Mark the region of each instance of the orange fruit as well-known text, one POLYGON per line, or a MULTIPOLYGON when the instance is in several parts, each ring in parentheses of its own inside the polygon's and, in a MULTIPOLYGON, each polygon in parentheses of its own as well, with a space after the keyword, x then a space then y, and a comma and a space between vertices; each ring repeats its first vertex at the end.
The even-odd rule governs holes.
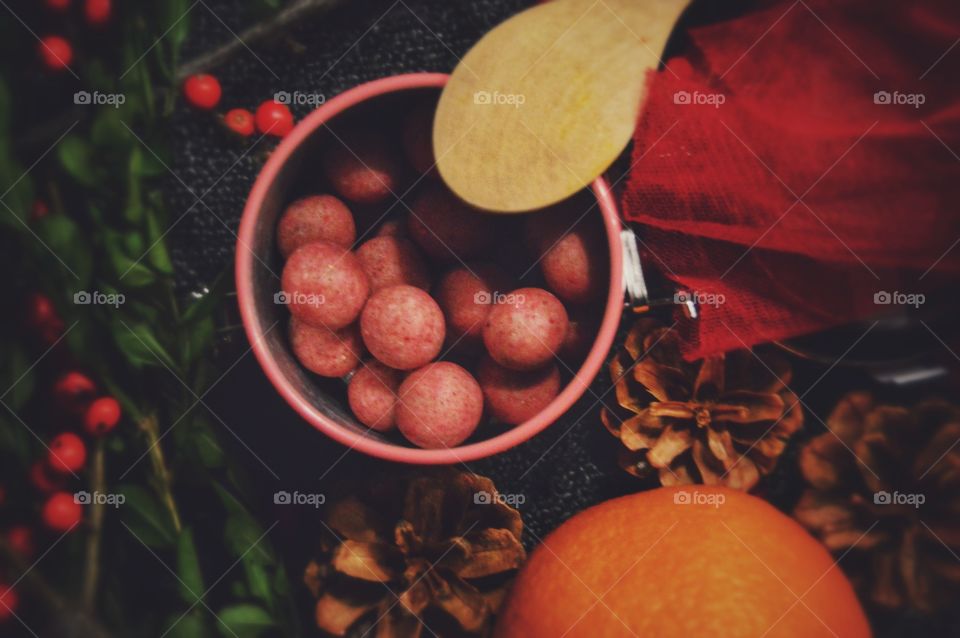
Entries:
POLYGON ((765 638, 869 638, 869 624, 846 577, 827 551, 797 523, 761 499, 734 490, 703 486, 684 486, 652 490, 611 500, 586 510, 567 521, 543 541, 523 567, 500 613, 495 634, 498 638, 620 637, 663 638, 706 636, 765 638))

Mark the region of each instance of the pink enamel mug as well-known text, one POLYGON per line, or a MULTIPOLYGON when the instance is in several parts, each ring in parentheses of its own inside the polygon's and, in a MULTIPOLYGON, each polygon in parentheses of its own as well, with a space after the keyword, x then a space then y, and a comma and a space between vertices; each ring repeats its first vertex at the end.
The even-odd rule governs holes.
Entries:
POLYGON ((299 365, 286 340, 287 308, 274 302, 274 294, 279 290, 282 261, 276 246, 275 230, 279 216, 294 195, 300 177, 317 172, 316 162, 310 161, 331 135, 327 125, 346 113, 355 114, 382 108, 395 109, 398 103, 438 93, 448 80, 447 74, 417 73, 389 77, 365 83, 330 99, 297 124, 272 153, 255 182, 247 200, 239 228, 235 267, 239 306, 245 331, 257 360, 278 392, 309 424, 345 446, 382 459, 413 464, 447 464, 475 460, 503 452, 525 441, 550 426, 586 392, 603 365, 613 343, 624 306, 623 277, 623 251, 620 240, 621 227, 615 200, 606 181, 599 177, 591 187, 599 213, 603 219, 610 259, 610 282, 600 325, 588 355, 555 399, 534 417, 503 432, 483 438, 483 425, 467 443, 445 449, 421 449, 391 436, 368 429, 353 418, 345 399, 344 381, 317 378, 299 365))

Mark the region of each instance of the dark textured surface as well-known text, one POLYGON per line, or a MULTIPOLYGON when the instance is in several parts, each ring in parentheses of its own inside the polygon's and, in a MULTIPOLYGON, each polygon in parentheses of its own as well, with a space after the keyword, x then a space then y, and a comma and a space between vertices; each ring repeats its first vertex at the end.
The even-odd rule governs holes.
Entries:
MULTIPOLYGON (((309 21, 280 41, 245 51, 218 72, 224 91, 222 109, 240 106, 252 109, 279 90, 317 92, 330 97, 361 82, 401 72, 452 70, 460 56, 488 29, 529 4, 526 0, 482 0, 467 2, 444 0, 410 0, 406 2, 357 1, 335 14, 309 21)), ((241 332, 234 331, 222 358, 226 375, 207 400, 231 433, 235 452, 260 479, 264 516, 273 516, 271 496, 276 489, 324 491, 331 485, 388 473, 390 466, 338 445, 304 423, 277 395, 257 365, 241 332)), ((527 545, 531 546, 566 518, 590 505, 646 486, 616 469, 614 442, 598 421, 600 403, 614 400, 604 373, 565 417, 532 440, 502 455, 469 464, 469 469, 492 477, 502 492, 522 495, 527 545)), ((194 194, 173 178, 168 190, 175 218, 183 213, 172 234, 177 273, 184 292, 201 289, 224 271, 232 279, 235 233, 246 196, 273 142, 264 140, 251 149, 227 137, 212 118, 179 108, 171 129, 176 155, 173 170, 194 194)), ((200 3, 191 11, 192 35, 183 54, 188 58, 234 36, 200 3)), ((796 443, 788 451, 776 474, 764 482, 761 492, 779 507, 789 507, 800 491, 794 462, 796 443)), ((859 375, 841 367, 833 370, 805 400, 822 416, 846 388, 866 383, 859 375)), ((310 549, 311 525, 288 524, 278 530, 290 569, 296 575, 310 549)), ((948 630, 909 617, 873 618, 880 635, 947 635, 948 630)), ((240 31, 247 19, 238 2, 209 2, 210 8, 234 31, 240 31)), ((825 368, 799 365, 796 388, 799 392, 825 372, 825 368)), ((810 417, 803 439, 822 428, 810 417)), ((297 118, 306 114, 308 106, 294 108, 297 118)))
MULTIPOLYGON (((307 48, 303 54, 293 54, 285 44, 245 52, 218 73, 224 88, 223 106, 254 106, 278 90, 319 92, 329 97, 364 81, 403 72, 452 70, 460 56, 489 28, 526 6, 526 1, 510 1, 470 3, 426 2, 394 3, 362 2, 359 6, 315 21, 292 34, 292 39, 307 48)), ((497 457, 469 464, 471 469, 493 477, 504 492, 522 494, 527 499, 524 508, 530 531, 529 544, 583 507, 637 487, 615 470, 609 436, 598 426, 598 400, 612 401, 607 382, 601 378, 566 418, 529 443, 497 457)), ((246 196, 273 142, 265 139, 252 149, 234 144, 210 119, 183 108, 174 121, 176 160, 174 170, 195 194, 214 187, 177 225, 172 234, 180 284, 187 290, 200 289, 233 264, 234 236, 246 196)), ((250 455, 251 467, 279 475, 280 483, 309 483, 323 476, 323 484, 366 474, 366 469, 384 466, 335 444, 308 426, 278 397, 249 353, 214 391, 215 409, 269 469, 250 455)), ((184 55, 189 58, 209 44, 231 36, 213 16, 198 8, 194 14, 194 34, 184 55)), ((188 210, 197 199, 175 180, 169 185, 174 210, 188 210)), ((245 341, 224 355, 227 366, 247 349, 245 341)), ((225 21, 230 13, 220 5, 210 5, 225 21)), ((294 114, 301 118, 309 107, 299 107, 294 114)), ((239 30, 243 24, 238 21, 229 28, 239 30)))
MULTIPOLYGON (((242 53, 218 72, 223 88, 222 106, 252 109, 278 91, 319 93, 328 98, 363 82, 400 73, 424 71, 450 72, 468 48, 488 29, 530 4, 525 0, 490 0, 478 2, 364 0, 303 25, 286 38, 242 53)), ((232 241, 247 194, 273 141, 264 140, 252 148, 230 142, 209 117, 199 117, 181 105, 173 123, 177 160, 174 170, 197 196, 211 189, 200 204, 179 182, 171 182, 171 202, 173 211, 189 211, 173 232, 179 277, 185 286, 194 287, 212 280, 232 258, 232 241)), ((208 3, 216 17, 199 4, 191 11, 192 35, 182 55, 187 59, 233 37, 218 17, 236 33, 243 28, 241 2, 208 3)), ((299 120, 312 107, 300 104, 292 109, 299 120)))

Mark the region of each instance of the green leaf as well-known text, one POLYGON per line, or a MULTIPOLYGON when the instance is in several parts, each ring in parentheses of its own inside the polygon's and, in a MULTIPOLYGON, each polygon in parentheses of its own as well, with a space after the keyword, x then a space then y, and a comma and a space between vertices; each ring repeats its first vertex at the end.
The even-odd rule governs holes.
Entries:
POLYGON ((166 635, 170 638, 208 638, 210 634, 206 623, 199 613, 195 611, 181 618, 179 615, 172 616, 166 621, 164 626, 170 629, 166 635))
POLYGON ((188 4, 186 0, 171 0, 161 4, 167 9, 165 17, 169 19, 168 24, 172 25, 168 34, 169 43, 175 57, 180 47, 185 40, 189 32, 190 17, 188 10, 188 4))
POLYGON ((185 324, 200 318, 211 316, 223 301, 223 297, 227 288, 228 281, 232 281, 229 277, 226 271, 221 271, 214 282, 202 297, 192 303, 185 311, 183 317, 185 324))
POLYGON ((168 303, 164 303, 163 298, 158 294, 138 295, 133 296, 133 302, 124 307, 129 310, 131 319, 134 322, 144 323, 147 325, 163 325, 158 323, 162 318, 164 322, 169 322, 171 315, 175 312, 168 303))
POLYGON ((107 450, 113 453, 117 454, 121 454, 126 448, 126 443, 124 439, 120 437, 108 437, 106 444, 107 450))
POLYGON ((282 598, 286 598, 291 592, 290 584, 287 578, 286 570, 281 566, 274 575, 273 584, 273 591, 282 598))
POLYGON ((272 562, 272 558, 269 554, 263 536, 264 531, 261 526, 251 515, 234 515, 227 519, 224 531, 224 539, 228 548, 234 556, 252 555, 259 560, 272 562))
POLYGON ((203 577, 200 569, 198 552, 195 545, 192 530, 184 529, 181 533, 178 541, 177 562, 177 569, 180 580, 180 591, 183 599, 187 604, 194 605, 205 592, 203 577))
POLYGON ((113 335, 116 344, 129 363, 137 369, 147 366, 164 365, 175 372, 177 367, 171 356, 161 345, 147 326, 141 324, 133 325, 121 323, 119 319, 114 324, 113 335))
POLYGON ((270 609, 274 609, 276 605, 275 596, 271 586, 270 578, 263 564, 255 556, 253 552, 244 556, 243 563, 244 569, 251 595, 261 601, 270 609))
MULTIPOLYGON (((36 232, 47 247, 41 247, 44 256, 48 256, 47 249, 63 262, 77 276, 76 281, 70 276, 70 285, 74 287, 73 292, 84 290, 90 282, 93 269, 93 256, 89 245, 85 239, 78 226, 69 216, 60 214, 53 214, 45 217, 36 224, 36 232)), ((55 268, 61 268, 60 264, 56 264, 55 268)))
POLYGON ((219 483, 215 483, 215 487, 227 511, 228 516, 224 531, 224 538, 228 549, 237 557, 250 553, 257 553, 259 559, 271 565, 276 562, 269 549, 267 539, 263 537, 264 529, 241 502, 219 483))
POLYGON ((146 489, 138 485, 129 484, 120 486, 120 492, 127 498, 120 510, 122 519, 139 540, 150 547, 160 549, 171 548, 177 541, 177 535, 168 511, 164 508, 156 497, 146 489))
POLYGON ((17 345, 6 344, 3 350, 8 354, 8 360, 0 375, 2 385, 0 392, 3 393, 2 400, 14 410, 18 410, 23 406, 33 393, 35 377, 33 365, 34 361, 29 358, 23 348, 17 345))
POLYGON ((16 159, 12 143, 11 124, 12 109, 9 91, 5 82, 0 77, 0 192, 5 193, 3 200, 6 206, 0 205, 0 222, 23 231, 23 225, 15 220, 26 221, 34 198, 32 181, 23 168, 16 159))
POLYGON ((162 229, 159 222, 158 216, 152 208, 147 208, 145 214, 147 229, 147 240, 151 246, 147 258, 151 265, 159 272, 168 275, 173 275, 173 267, 165 241, 167 229, 162 229))
POLYGON ((223 466, 225 458, 224 452, 218 441, 206 424, 202 424, 196 428, 195 433, 192 439, 193 443, 193 449, 197 454, 203 466, 209 469, 215 469, 223 466))
POLYGON ((142 262, 134 262, 130 261, 126 267, 118 272, 123 275, 121 282, 132 288, 138 288, 150 285, 156 281, 156 275, 151 269, 142 262))
POLYGON ((24 468, 35 459, 35 454, 32 449, 34 439, 27 428, 4 408, 0 408, 0 448, 7 454, 18 459, 24 468))
POLYGON ((194 362, 202 355, 208 351, 214 340, 215 328, 215 323, 211 317, 207 317, 199 321, 193 323, 191 328, 186 331, 183 340, 183 360, 189 364, 194 362))
POLYGON ((94 167, 99 165, 94 159, 93 148, 77 135, 69 135, 59 145, 57 151, 61 163, 66 172, 84 186, 95 186, 99 180, 94 167))
POLYGON ((154 156, 151 152, 143 153, 142 160, 138 165, 136 170, 140 176, 147 178, 152 178, 166 175, 167 169, 158 157, 154 156))
POLYGON ((132 223, 137 223, 141 218, 145 209, 142 196, 142 167, 144 154, 142 149, 139 145, 131 148, 128 163, 127 194, 127 199, 124 211, 124 216, 126 220, 132 223))
POLYGON ((104 248, 119 282, 127 287, 135 288, 150 285, 156 281, 156 275, 147 265, 143 239, 138 232, 131 232, 121 233, 107 228, 104 232, 104 248))
POLYGON ((133 137, 124 125, 117 108, 107 107, 99 110, 90 131, 90 137, 93 144, 98 147, 123 148, 130 145, 131 139, 136 146, 131 148, 140 148, 139 142, 133 137))
POLYGON ((224 608, 218 614, 220 622, 218 626, 222 635, 229 637, 235 636, 239 638, 255 638, 262 635, 266 631, 276 626, 275 622, 263 608, 252 604, 239 604, 224 608))

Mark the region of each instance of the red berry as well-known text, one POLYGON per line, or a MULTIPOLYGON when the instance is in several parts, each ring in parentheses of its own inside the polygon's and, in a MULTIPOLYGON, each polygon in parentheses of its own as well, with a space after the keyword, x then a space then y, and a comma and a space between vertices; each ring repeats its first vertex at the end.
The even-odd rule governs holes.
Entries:
POLYGON ((86 447, 81 437, 69 432, 65 432, 56 436, 51 442, 47 462, 49 467, 55 472, 62 474, 75 473, 83 468, 87 454, 86 447))
POLYGON ((58 378, 54 385, 53 392, 56 401, 62 409, 72 413, 82 413, 93 397, 96 390, 94 382, 86 375, 77 371, 69 371, 58 378))
POLYGON ((216 107, 220 100, 222 93, 220 84, 216 77, 208 74, 196 74, 187 78, 183 86, 183 92, 188 103, 196 108, 204 110, 210 110, 216 107))
POLYGON ((38 50, 42 61, 47 68, 51 70, 58 71, 68 68, 73 58, 73 52, 72 47, 67 40, 59 36, 46 36, 39 41, 38 50))
POLYGON ((40 492, 44 494, 52 493, 61 489, 66 485, 66 479, 62 476, 53 474, 43 461, 37 461, 31 467, 29 473, 29 478, 32 485, 40 492))
POLYGON ((117 424, 121 416, 121 409, 119 403, 111 396, 99 398, 92 402, 88 408, 84 416, 84 429, 87 434, 91 436, 100 436, 112 431, 117 424))
POLYGON ((26 298, 25 323, 34 336, 47 346, 52 345, 62 336, 65 326, 62 320, 57 313, 50 299, 41 293, 35 293, 26 298))
POLYGON ((42 200, 36 200, 33 204, 30 215, 30 221, 35 222, 46 217, 49 213, 49 208, 46 202, 42 200))
POLYGON ((241 136, 246 137, 253 135, 255 131, 255 126, 253 114, 248 110, 240 108, 229 110, 224 117, 224 124, 233 132, 241 136))
POLYGON ((64 11, 69 8, 70 0, 45 0, 45 4, 49 9, 57 11, 64 11))
POLYGON ((3 505, 6 501, 7 494, 5 486, 1 485, 0 486, 0 505, 3 505))
POLYGON ((256 124, 259 131, 263 134, 269 134, 278 137, 284 137, 292 130, 294 123, 293 115, 287 106, 275 100, 269 100, 262 103, 258 108, 256 112, 256 124))
POLYGON ((82 506, 78 503, 73 494, 65 492, 57 492, 50 497, 43 506, 42 517, 46 526, 53 531, 63 533, 68 531, 81 522, 83 517, 82 506))
POLYGON ((94 26, 101 26, 107 22, 111 16, 111 0, 86 0, 84 8, 84 13, 87 23, 94 26))
POLYGON ((31 557, 35 552, 35 547, 32 530, 27 525, 15 525, 8 530, 6 536, 7 543, 14 552, 25 558, 31 557))
POLYGON ((53 325, 62 325, 62 321, 56 311, 49 297, 41 293, 33 293, 26 299, 26 307, 25 318, 27 326, 33 329, 38 330, 53 325))
POLYGON ((15 615, 19 600, 15 591, 11 586, 4 584, 0 584, 0 622, 6 622, 15 615))

